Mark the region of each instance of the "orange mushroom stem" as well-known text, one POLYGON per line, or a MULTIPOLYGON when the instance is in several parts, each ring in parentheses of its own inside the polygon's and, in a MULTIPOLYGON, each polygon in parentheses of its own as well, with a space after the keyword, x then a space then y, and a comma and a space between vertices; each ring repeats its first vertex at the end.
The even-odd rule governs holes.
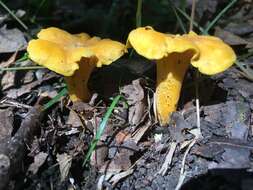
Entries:
POLYGON ((158 119, 161 125, 165 125, 169 123, 170 116, 172 112, 176 111, 177 105, 180 95, 181 88, 184 76, 191 62, 194 67, 198 68, 201 73, 209 75, 215 74, 223 71, 230 67, 236 61, 236 56, 231 47, 230 47, 218 38, 210 36, 199 36, 193 32, 183 35, 173 35, 161 33, 156 31, 151 27, 140 27, 130 32, 127 43, 127 47, 133 47, 137 52, 139 54, 149 59, 156 60, 157 66, 157 84, 155 98, 156 105, 155 106, 158 119))
POLYGON ((87 33, 75 34, 73 35, 60 29, 53 27, 42 29, 38 34, 38 39, 29 42, 27 49, 29 56, 33 61, 40 65, 47 67, 47 68, 64 76, 68 87, 70 97, 72 101, 78 101, 80 100, 85 101, 89 99, 90 93, 87 85, 90 75, 95 67, 99 67, 110 64, 122 56, 126 51, 125 46, 119 42, 108 39, 101 39, 98 37, 90 37, 87 33))

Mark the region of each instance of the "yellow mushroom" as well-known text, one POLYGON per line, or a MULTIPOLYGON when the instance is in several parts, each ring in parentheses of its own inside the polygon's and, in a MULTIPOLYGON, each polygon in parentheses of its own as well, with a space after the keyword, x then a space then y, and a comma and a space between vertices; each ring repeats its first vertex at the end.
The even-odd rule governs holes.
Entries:
POLYGON ((96 67, 100 67, 103 65, 108 65, 122 56, 126 52, 126 48, 122 43, 108 39, 101 39, 98 37, 90 37, 87 33, 71 34, 55 27, 51 27, 46 29, 42 29, 38 34, 38 39, 29 41, 27 49, 30 58, 38 64, 46 67, 51 70, 64 76, 68 87, 70 97, 72 101, 84 100, 85 101, 89 99, 90 95, 87 85, 92 70, 96 67))
POLYGON ((157 84, 155 97, 156 103, 156 112, 161 125, 168 124, 171 113, 176 110, 178 101, 179 100, 181 88, 185 73, 188 69, 190 62, 194 67, 198 68, 201 73, 209 75, 216 74, 225 70, 231 66, 236 61, 236 56, 231 47, 226 44, 219 38, 210 36, 200 36, 193 32, 183 35, 174 35, 161 33, 156 31, 151 27, 140 27, 130 32, 127 43, 127 47, 133 47, 137 53, 151 60, 156 60, 157 66, 157 84))

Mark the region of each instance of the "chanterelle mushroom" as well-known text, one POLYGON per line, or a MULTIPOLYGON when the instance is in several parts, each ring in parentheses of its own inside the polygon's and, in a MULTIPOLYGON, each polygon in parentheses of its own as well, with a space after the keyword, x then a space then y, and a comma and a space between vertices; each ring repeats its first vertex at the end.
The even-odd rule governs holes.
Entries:
POLYGON ((140 27, 130 32, 128 39, 127 46, 135 49, 137 53, 151 60, 156 60, 157 66, 157 83, 155 99, 156 99, 156 109, 159 121, 163 125, 168 124, 171 113, 176 110, 177 105, 179 98, 183 79, 186 71, 190 63, 195 67, 198 68, 201 73, 209 75, 216 74, 225 70, 231 66, 236 61, 236 56, 231 47, 226 44, 219 38, 210 36, 200 36, 193 32, 183 35, 173 35, 161 33, 156 31, 151 27, 140 27))
POLYGON ((103 65, 108 65, 122 56, 126 52, 126 48, 122 43, 108 39, 101 39, 98 37, 91 37, 85 33, 75 34, 73 35, 67 32, 60 29, 53 27, 51 27, 46 29, 42 29, 38 34, 38 39, 30 41, 27 48, 28 53, 30 58, 35 62, 40 65, 42 65, 55 72, 65 76, 71 100, 73 101, 82 100, 86 100, 90 97, 89 91, 87 85, 89 77, 94 67, 100 67, 103 65))

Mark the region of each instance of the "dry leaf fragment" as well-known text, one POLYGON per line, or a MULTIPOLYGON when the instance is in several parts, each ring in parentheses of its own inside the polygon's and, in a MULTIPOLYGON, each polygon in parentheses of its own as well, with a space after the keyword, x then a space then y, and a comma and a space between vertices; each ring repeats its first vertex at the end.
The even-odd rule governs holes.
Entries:
POLYGON ((34 157, 34 162, 29 166, 28 171, 32 172, 32 174, 36 174, 40 167, 46 160, 48 156, 48 154, 43 152, 41 152, 34 157))
POLYGON ((64 181, 68 175, 69 174, 69 170, 72 164, 72 156, 69 155, 65 153, 61 154, 57 154, 57 161, 59 165, 61 176, 61 181, 64 181))

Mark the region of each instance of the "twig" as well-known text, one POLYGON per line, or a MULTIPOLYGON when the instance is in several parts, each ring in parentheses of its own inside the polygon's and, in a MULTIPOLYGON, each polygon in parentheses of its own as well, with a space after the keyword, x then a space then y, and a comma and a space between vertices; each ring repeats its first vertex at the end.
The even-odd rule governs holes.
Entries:
POLYGON ((197 70, 194 72, 196 73, 195 84, 195 91, 196 101, 195 99, 196 103, 196 113, 197 121, 196 125, 197 125, 198 132, 196 136, 198 139, 202 139, 203 137, 201 133, 200 118, 200 110, 199 95, 199 81, 198 83, 199 77, 199 71, 197 70))
POLYGON ((10 106, 19 108, 23 108, 30 109, 31 107, 31 106, 17 102, 5 99, 1 101, 0 100, 0 104, 4 104, 10 106))
POLYGON ((191 16, 190 23, 189 31, 191 31, 193 30, 193 24, 195 15, 196 1, 194 0, 192 0, 191 16))
POLYGON ((165 175, 167 171, 169 166, 171 165, 172 159, 178 143, 176 142, 172 142, 170 148, 170 149, 167 155, 166 156, 165 161, 162 166, 160 170, 159 169, 158 174, 162 174, 163 176, 165 175))
POLYGON ((183 155, 182 165, 181 167, 179 179, 176 187, 175 190, 179 190, 181 187, 183 183, 187 173, 185 170, 185 164, 187 156, 189 153, 189 152, 194 145, 197 141, 197 137, 196 139, 195 137, 189 145, 186 151, 185 152, 184 157, 183 155))

